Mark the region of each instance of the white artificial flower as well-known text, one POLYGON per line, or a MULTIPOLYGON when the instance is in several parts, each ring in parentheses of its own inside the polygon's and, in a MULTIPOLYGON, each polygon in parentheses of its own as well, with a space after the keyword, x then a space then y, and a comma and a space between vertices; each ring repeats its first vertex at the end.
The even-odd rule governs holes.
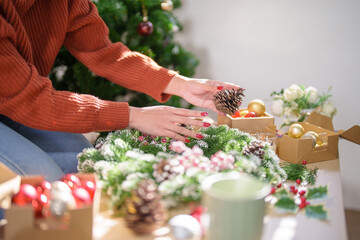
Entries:
POLYGON ((94 162, 90 159, 86 159, 81 165, 81 169, 85 170, 90 168, 91 170, 94 166, 94 162))
POLYGON ((67 70, 67 66, 66 65, 63 65, 56 67, 52 70, 55 71, 55 76, 56 78, 59 82, 63 80, 63 77, 67 70))
POLYGON ((284 115, 286 118, 290 118, 296 116, 293 110, 293 108, 287 107, 285 107, 284 110, 284 115))
POLYGON ((321 111, 320 113, 326 116, 331 117, 333 116, 336 110, 335 106, 330 102, 327 103, 323 106, 321 111))
POLYGON ((108 173, 113 168, 113 164, 107 161, 103 160, 96 162, 93 167, 95 171, 95 172, 99 173, 100 172, 104 179, 107 179, 108 173))
POLYGON ((136 159, 140 158, 142 154, 138 152, 134 151, 130 151, 132 150, 128 151, 127 151, 125 155, 125 157, 136 159))
POLYGON ((311 86, 305 89, 305 94, 308 95, 309 93, 308 102, 311 103, 316 103, 319 99, 319 95, 317 89, 311 86))
POLYGON ((289 87, 290 88, 285 89, 284 94, 285 101, 286 100, 290 102, 296 99, 301 98, 304 94, 304 92, 298 85, 294 84, 289 87))
POLYGON ((271 107, 271 111, 274 115, 278 116, 282 116, 284 111, 283 105, 283 101, 279 99, 274 101, 273 100, 271 107))
POLYGON ((149 162, 151 162, 155 160, 155 156, 152 154, 144 154, 140 156, 139 160, 149 162))
POLYGON ((125 141, 120 138, 118 138, 114 140, 114 144, 120 147, 121 148, 126 148, 128 145, 125 141))
POLYGON ((191 167, 187 169, 185 173, 186 176, 188 177, 192 177, 196 175, 196 174, 200 172, 200 169, 197 167, 191 167))
POLYGON ((129 167, 130 163, 127 161, 122 161, 124 162, 120 162, 117 166, 118 170, 123 174, 125 175, 130 173, 130 165, 129 167))
POLYGON ((107 156, 112 157, 115 155, 111 148, 111 144, 107 143, 106 143, 102 145, 100 149, 100 152, 103 156, 107 156))

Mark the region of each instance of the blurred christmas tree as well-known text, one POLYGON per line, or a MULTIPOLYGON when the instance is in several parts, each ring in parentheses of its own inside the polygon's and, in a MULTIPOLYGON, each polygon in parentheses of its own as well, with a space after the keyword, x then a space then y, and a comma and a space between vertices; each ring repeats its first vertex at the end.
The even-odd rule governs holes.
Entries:
MULTIPOLYGON (((174 34, 182 29, 181 25, 173 14, 172 10, 181 6, 181 0, 92 0, 97 6, 99 13, 109 28, 110 32, 110 39, 114 42, 120 41, 132 50, 142 53, 152 58, 160 65, 166 68, 176 70, 182 75, 190 77, 194 74, 198 61, 193 54, 185 50, 178 44, 173 41, 174 34)), ((144 106, 157 105, 159 103, 147 95, 126 89, 92 73, 88 68, 78 61, 63 47, 60 51, 50 75, 56 90, 67 90, 80 93, 91 94, 105 100, 127 101, 132 106, 144 106)), ((165 104, 177 107, 192 107, 190 106, 183 106, 179 97, 174 96, 165 104)))

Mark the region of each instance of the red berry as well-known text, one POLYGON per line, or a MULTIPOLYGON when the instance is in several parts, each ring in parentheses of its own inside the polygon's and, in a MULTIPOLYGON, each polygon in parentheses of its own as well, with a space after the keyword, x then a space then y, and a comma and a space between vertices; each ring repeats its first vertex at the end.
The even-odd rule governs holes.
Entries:
POLYGON ((292 192, 294 193, 292 194, 297 194, 298 192, 297 188, 296 190, 295 188, 292 192))
POLYGON ((81 183, 80 178, 73 174, 66 174, 62 179, 61 177, 61 181, 67 184, 71 189, 75 189, 76 188, 81 187, 81 183))
POLYGON ((305 203, 301 203, 300 205, 299 203, 299 208, 301 209, 307 206, 306 205, 305 203))
POLYGON ((254 112, 250 112, 246 114, 245 117, 246 118, 258 117, 256 116, 258 115, 254 112))
POLYGON ((295 186, 290 186, 290 190, 294 190, 295 188, 295 186))
POLYGON ((307 163, 306 159, 305 161, 304 159, 302 162, 302 165, 306 165, 307 163))
POLYGON ((20 206, 23 206, 27 204, 30 204, 37 199, 38 195, 38 193, 35 188, 31 185, 27 184, 21 184, 19 192, 15 195, 13 196, 12 201, 16 204, 20 206))
POLYGON ((301 203, 304 203, 306 201, 306 197, 300 197, 301 203))
POLYGON ((276 188, 274 186, 273 188, 272 186, 271 191, 270 193, 273 194, 276 192, 276 188))
POLYGON ((139 136, 138 139, 140 141, 144 141, 145 139, 145 137, 143 136, 139 136))
POLYGON ((303 190, 299 192, 299 194, 300 196, 304 196, 306 192, 306 191, 303 190))
POLYGON ((296 181, 297 184, 300 184, 301 182, 300 178, 299 180, 298 178, 296 181))
POLYGON ((166 138, 162 138, 161 141, 162 143, 166 143, 167 141, 167 139, 166 138))
POLYGON ((277 188, 280 188, 282 185, 280 182, 277 186, 277 188))

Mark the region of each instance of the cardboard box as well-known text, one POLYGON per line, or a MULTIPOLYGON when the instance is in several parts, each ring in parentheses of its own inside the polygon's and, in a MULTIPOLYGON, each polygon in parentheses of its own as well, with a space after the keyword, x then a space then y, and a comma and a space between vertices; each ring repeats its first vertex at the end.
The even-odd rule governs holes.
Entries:
MULTIPOLYGON (((312 112, 305 122, 298 123, 304 127, 305 131, 313 131, 317 133, 326 133, 327 139, 327 144, 322 146, 313 148, 311 139, 297 139, 290 137, 284 132, 282 136, 278 134, 277 145, 277 153, 280 159, 293 163, 301 163, 304 159, 309 163, 330 160, 338 158, 338 146, 339 136, 355 143, 360 144, 360 127, 357 125, 345 131, 334 132, 333 124, 331 119, 316 112, 312 112)), ((264 131, 267 132, 276 133, 276 126, 266 127, 264 131)))
MULTIPOLYGON (((6 208, 5 215, 7 222, 4 231, 4 240, 21 240, 25 239, 48 240, 48 239, 55 240, 71 239, 84 240, 92 240, 93 212, 93 206, 86 206, 81 208, 70 210, 68 211, 63 219, 58 220, 51 217, 40 219, 35 219, 32 206, 21 206, 11 205, 11 197, 18 192, 21 184, 26 183, 35 185, 44 180, 41 176, 22 177, 18 176, 3 164, 0 163, 0 196, 2 207, 6 208)), ((84 175, 77 175, 83 180, 95 180, 93 175, 86 174, 84 175)), ((97 205, 95 202, 97 201, 98 191, 96 191, 93 202, 93 205, 97 205)))
POLYGON ((247 118, 233 118, 229 115, 223 116, 222 115, 218 115, 218 120, 217 124, 220 125, 225 124, 232 128, 236 128, 242 131, 247 131, 262 132, 265 127, 272 126, 274 125, 274 117, 267 113, 265 113, 263 117, 247 118))

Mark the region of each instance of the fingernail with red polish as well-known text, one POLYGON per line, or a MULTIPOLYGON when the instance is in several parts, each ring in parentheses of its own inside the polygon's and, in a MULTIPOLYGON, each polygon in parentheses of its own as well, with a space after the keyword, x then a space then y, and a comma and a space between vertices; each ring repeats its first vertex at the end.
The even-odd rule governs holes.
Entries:
POLYGON ((199 134, 198 134, 196 134, 196 138, 201 139, 205 138, 201 135, 199 134))
POLYGON ((210 123, 204 122, 203 125, 205 127, 210 127, 212 125, 210 123))
POLYGON ((223 88, 223 86, 218 86, 217 88, 218 90, 222 90, 223 88))
POLYGON ((207 116, 209 114, 207 112, 203 112, 202 111, 201 116, 207 116))
POLYGON ((189 139, 185 139, 186 144, 187 143, 190 143, 190 140, 189 139))

